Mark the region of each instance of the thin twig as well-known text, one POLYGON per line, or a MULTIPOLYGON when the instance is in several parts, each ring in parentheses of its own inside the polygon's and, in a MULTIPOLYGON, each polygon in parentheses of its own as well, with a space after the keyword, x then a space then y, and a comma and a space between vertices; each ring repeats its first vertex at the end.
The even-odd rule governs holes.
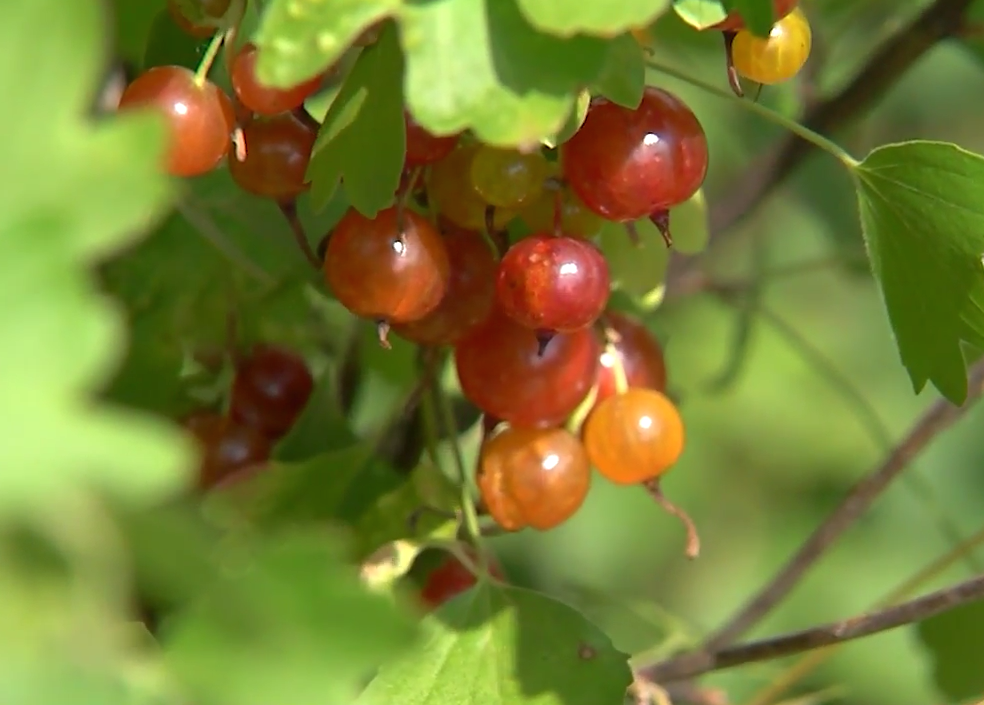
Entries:
MULTIPOLYGON (((937 43, 959 32, 964 26, 963 16, 974 0, 937 0, 887 41, 869 58, 864 67, 841 91, 809 109, 801 123, 812 131, 826 135, 837 132, 873 106, 900 77, 937 43)), ((813 147, 807 142, 790 133, 745 170, 727 190, 728 197, 717 202, 710 210, 711 238, 713 242, 761 204, 784 179, 811 154, 813 147)), ((668 291, 698 271, 701 258, 677 258, 667 282, 668 291)))
POLYGON ((714 652, 695 652, 667 662, 645 672, 646 678, 659 683, 666 683, 744 664, 774 659, 839 644, 927 619, 984 597, 984 574, 902 604, 875 612, 857 615, 848 619, 797 632, 763 640, 750 642, 714 652))

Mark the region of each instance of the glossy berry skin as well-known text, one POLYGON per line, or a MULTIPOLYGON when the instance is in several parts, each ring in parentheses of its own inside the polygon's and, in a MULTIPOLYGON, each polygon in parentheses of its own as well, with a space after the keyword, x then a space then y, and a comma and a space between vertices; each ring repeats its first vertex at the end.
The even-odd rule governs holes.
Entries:
POLYGON ((545 191, 540 198, 521 211, 520 216, 529 228, 534 232, 541 231, 584 239, 592 238, 599 234, 605 222, 603 218, 588 208, 570 188, 566 186, 559 191, 545 191))
MULTIPOLYGON (((445 561, 428 575, 427 579, 421 590, 420 597, 425 606, 431 609, 435 609, 459 594, 473 587, 477 582, 477 577, 453 555, 449 554, 445 561)), ((490 560, 489 567, 490 574, 500 579, 504 578, 500 568, 496 562, 490 560)))
POLYGON ((433 135, 418 124, 412 117, 408 111, 404 111, 406 134, 406 155, 404 163, 406 167, 422 166, 440 161, 450 154, 455 148, 461 135, 439 136, 433 135))
POLYGON ((260 115, 271 116, 297 108, 320 87, 322 79, 321 75, 287 89, 269 87, 260 83, 256 76, 256 64, 258 53, 256 46, 252 44, 247 44, 235 55, 230 68, 232 86, 238 98, 247 108, 260 115))
POLYGON ((635 484, 660 477, 677 462, 684 448, 685 438, 683 422, 674 403, 662 393, 656 390, 637 387, 607 398, 596 406, 586 420, 583 431, 584 444, 592 465, 606 478, 617 484, 635 484))
POLYGON ((419 320, 437 308, 447 290, 450 274, 448 254, 441 235, 425 217, 408 210, 403 210, 403 228, 401 232, 397 208, 391 207, 380 212, 372 220, 351 208, 332 231, 326 250, 324 268, 327 283, 339 302, 354 314, 366 318, 394 323, 404 323, 419 320))
MULTIPOLYGON (((167 9, 175 24, 192 37, 200 39, 211 37, 218 30, 215 26, 199 25, 193 22, 184 15, 176 0, 167 0, 167 9)), ((200 8, 202 16, 211 20, 219 20, 227 13, 231 4, 231 0, 201 0, 196 3, 200 8)))
POLYGON ((587 395, 594 382, 600 348, 597 337, 588 329, 554 335, 540 356, 537 338, 533 331, 517 323, 495 307, 491 315, 484 323, 460 341, 455 348, 455 362, 458 376, 464 395, 486 414, 519 427, 550 427, 562 423, 587 395))
POLYGON ((484 236, 478 232, 460 229, 454 226, 444 225, 442 229, 444 243, 449 260, 450 274, 446 292, 437 308, 419 320, 394 326, 393 331, 406 339, 419 344, 435 346, 453 344, 489 317, 493 305, 495 294, 495 279, 498 265, 495 254, 484 236))
POLYGON ((561 146, 561 157, 564 173, 571 187, 586 206, 607 220, 621 222, 636 220, 655 212, 668 209, 689 199, 702 185, 708 168, 708 146, 703 128, 691 110, 680 99, 666 91, 651 86, 646 88, 640 105, 634 111, 603 99, 592 105, 582 126, 572 138, 561 146))
POLYGON ((586 452, 580 441, 565 429, 526 429, 507 427, 487 441, 481 451, 478 484, 482 500, 494 520, 505 530, 514 531, 528 527, 540 530, 549 530, 569 519, 582 506, 590 487, 590 463, 586 452))
POLYGON ((292 113, 282 113, 273 117, 252 121, 242 129, 246 148, 246 158, 240 162, 232 153, 227 160, 231 177, 244 191, 279 201, 291 201, 310 187, 305 175, 318 130, 312 124, 292 113))
MULTIPOLYGON (((473 187, 470 175, 471 163, 480 145, 470 144, 458 147, 443 159, 432 165, 426 178, 427 193, 432 205, 438 213, 457 226, 472 230, 485 230, 485 213, 488 205, 473 187)), ((516 215, 515 211, 504 209, 496 209, 494 216, 496 229, 503 229, 516 215)))
POLYGON ((499 265, 496 283, 497 303, 506 314, 521 325, 534 330, 567 332, 590 326, 604 310, 609 298, 611 281, 607 264, 600 250, 589 241, 544 233, 537 233, 520 240, 507 251, 499 265))
POLYGON ((735 69, 739 75, 761 84, 770 85, 784 82, 798 74, 805 64, 810 54, 812 43, 812 34, 808 20, 799 8, 796 8, 773 26, 768 38, 761 38, 744 29, 735 35, 732 47, 732 59, 735 69))
POLYGON ((482 144, 476 151, 470 169, 470 177, 472 185, 485 202, 498 208, 519 209, 531 204, 543 194, 545 180, 549 173, 549 163, 540 151, 525 154, 515 150, 501 149, 482 144))
POLYGON ((238 363, 230 398, 229 416, 237 423, 255 428, 272 440, 277 440, 288 432, 306 406, 314 387, 314 380, 305 360, 291 351, 271 345, 257 345, 238 363))
MULTIPOLYGON (((737 31, 745 28, 745 22, 738 12, 732 11, 726 19, 708 28, 721 31, 737 31)), ((798 0, 773 0, 774 17, 778 20, 783 18, 798 6, 798 0)))
POLYGON ((203 489, 210 489, 239 472, 264 463, 269 459, 272 448, 270 441, 256 429, 238 424, 228 417, 211 413, 201 413, 192 416, 185 420, 185 426, 193 435, 200 445, 202 453, 199 469, 199 486, 203 489))
MULTIPOLYGON (((625 314, 610 312, 605 317, 606 325, 619 335, 619 341, 613 345, 615 355, 621 360, 628 386, 650 388, 661 392, 665 391, 667 378, 664 354, 662 347, 656 339, 641 322, 625 314)), ((596 405, 616 393, 616 383, 614 370, 615 358, 608 350, 603 350, 599 360, 597 386, 596 405)))
POLYGON ((155 110, 165 118, 169 140, 167 155, 167 171, 176 177, 192 177, 202 175, 214 169, 228 152, 231 142, 231 134, 235 126, 235 113, 231 100, 219 87, 207 80, 200 86, 196 83, 194 72, 181 66, 161 66, 152 68, 139 76, 125 88, 119 102, 119 109, 148 108, 155 110))

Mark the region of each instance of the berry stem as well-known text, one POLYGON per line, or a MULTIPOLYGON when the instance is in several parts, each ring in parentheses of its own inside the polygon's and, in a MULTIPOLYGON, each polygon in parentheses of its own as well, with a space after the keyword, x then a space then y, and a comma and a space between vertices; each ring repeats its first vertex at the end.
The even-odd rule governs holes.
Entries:
POLYGON ((849 169, 854 170, 859 166, 860 162, 837 144, 814 131, 779 113, 755 102, 739 98, 711 84, 670 66, 654 61, 645 62, 649 68, 689 84, 725 100, 736 103, 752 113, 785 129, 834 157, 849 169))
POLYGON ((617 348, 617 344, 619 341, 619 335, 611 325, 605 325, 604 332, 606 343, 605 353, 612 359, 612 368, 615 384, 616 394, 620 395, 625 394, 629 387, 622 357, 617 348))
POLYGON ((213 37, 203 57, 196 70, 194 80, 199 87, 204 86, 209 72, 229 32, 217 32, 213 37))

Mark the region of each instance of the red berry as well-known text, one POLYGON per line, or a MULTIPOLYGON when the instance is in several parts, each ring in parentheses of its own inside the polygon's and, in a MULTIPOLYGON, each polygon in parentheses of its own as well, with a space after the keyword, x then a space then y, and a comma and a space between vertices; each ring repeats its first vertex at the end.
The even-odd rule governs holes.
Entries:
MULTIPOLYGON (((473 587, 477 582, 477 577, 453 555, 449 554, 448 558, 437 568, 429 574, 426 582, 421 591, 420 597, 426 606, 433 609, 438 607, 457 595, 473 587)), ((504 578, 500 568, 496 562, 490 561, 489 572, 495 577, 502 579, 504 578)), ((474 556, 475 551, 468 551, 474 556)))
POLYGON ((311 154, 318 131, 313 123, 293 113, 283 113, 273 117, 252 121, 242 129, 246 150, 245 159, 241 161, 231 154, 227 161, 232 178, 244 191, 279 201, 288 201, 295 198, 309 188, 306 173, 311 154))
POLYGON ((447 290, 450 274, 448 254, 441 236, 426 218, 407 209, 402 212, 402 230, 400 214, 396 206, 378 212, 375 218, 367 218, 354 209, 350 209, 337 224, 329 237, 324 262, 324 270, 327 283, 340 303, 353 313, 361 317, 397 323, 404 323, 419 320, 436 309, 447 290))
POLYGON ((565 429, 525 429, 510 427, 498 433, 485 443, 481 453, 478 483, 482 499, 492 517, 504 530, 513 531, 528 527, 543 530, 554 528, 571 517, 583 504, 590 486, 590 466, 587 454, 580 441, 565 429))
POLYGON ((540 355, 540 344, 534 332, 522 326, 494 307, 489 319, 457 343, 455 351, 456 369, 464 395, 486 414, 519 427, 549 427, 562 423, 587 395, 595 379, 600 349, 596 335, 589 329, 555 334, 540 355))
MULTIPOLYGON (((728 15, 726 19, 707 28, 722 31, 737 31, 745 28, 745 23, 740 14, 736 11, 732 11, 728 15)), ((774 0, 774 17, 777 21, 783 18, 791 12, 798 4, 798 0, 774 0)))
POLYGON ((519 241, 508 250, 499 265, 496 283, 497 301, 504 312, 520 324, 530 329, 548 331, 571 331, 590 326, 604 310, 610 294, 610 278, 607 264, 599 249, 592 243, 585 240, 542 233, 537 233, 519 241))
MULTIPOLYGON (((665 391, 667 378, 663 348, 642 323, 625 314, 610 312, 605 317, 605 323, 618 335, 619 340, 613 344, 613 352, 621 361, 628 386, 654 389, 658 391, 665 391)), ((616 393, 614 366, 616 361, 608 350, 601 352, 598 371, 596 404, 616 393)))
POLYGON ((659 391, 642 388, 630 388, 624 393, 608 397, 592 411, 584 425, 584 444, 592 465, 610 481, 620 484, 636 484, 661 476, 676 463, 683 451, 685 440, 684 424, 674 403, 659 391))
POLYGON ((199 443, 202 454, 199 469, 199 486, 203 489, 210 489, 233 475, 265 463, 269 459, 272 448, 269 440, 256 429, 238 424, 228 417, 212 413, 200 413, 192 416, 185 420, 185 425, 199 443))
POLYGON ((287 433, 305 408, 313 390, 314 379, 304 359, 291 351, 269 345, 257 345, 238 365, 231 392, 229 412, 232 419, 238 423, 255 428, 271 439, 276 440, 287 433))
POLYGON ((174 176, 191 177, 204 174, 215 168, 229 150, 231 132, 235 127, 235 115, 232 102, 222 90, 206 79, 200 86, 196 81, 194 71, 180 66, 162 66, 152 68, 139 76, 124 90, 119 103, 119 110, 149 106, 164 116, 167 124, 169 139, 166 170, 174 176))
POLYGON ((465 230, 449 224, 441 224, 450 267, 450 276, 445 294, 437 308, 419 320, 394 326, 393 331, 411 341, 420 344, 435 346, 452 344, 487 319, 493 306, 497 263, 494 252, 481 233, 465 230))
POLYGON ((231 63, 231 80, 234 91, 242 104, 257 114, 271 116, 300 107, 308 97, 317 91, 321 84, 322 76, 320 75, 290 88, 276 88, 263 85, 257 79, 255 70, 258 53, 256 46, 252 44, 246 44, 235 56, 231 63))
POLYGON ((562 168, 568 183, 587 206, 608 220, 622 222, 636 220, 677 205, 689 199, 702 185, 708 168, 708 147, 704 131, 693 112, 678 98, 666 91, 651 86, 646 89, 640 104, 634 111, 603 99, 592 105, 581 128, 561 148, 562 168))
POLYGON ((439 161, 451 153, 457 145, 460 135, 440 136, 433 135, 420 126, 412 117, 409 112, 404 112, 406 131, 406 149, 405 166, 421 166, 439 161))

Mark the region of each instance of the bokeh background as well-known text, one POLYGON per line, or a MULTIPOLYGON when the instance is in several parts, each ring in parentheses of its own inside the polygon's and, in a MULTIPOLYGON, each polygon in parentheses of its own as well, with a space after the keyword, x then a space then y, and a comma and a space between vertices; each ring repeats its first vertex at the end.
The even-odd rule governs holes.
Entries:
MULTIPOLYGON (((696 518, 704 544, 700 559, 691 563, 683 555, 683 531, 676 522, 656 509, 642 492, 596 482, 586 506, 573 520, 552 532, 501 537, 496 544, 513 578, 566 597, 590 609, 626 649, 673 650, 716 627, 772 575, 862 475, 870 471, 937 395, 931 387, 916 397, 899 359, 879 294, 866 268, 854 197, 848 177, 830 158, 817 155, 705 259, 708 270, 730 282, 755 277, 756 247, 771 272, 797 262, 830 261, 812 272, 767 278, 750 330, 738 373, 723 389, 714 385, 732 364, 743 308, 704 294, 667 302, 648 322, 665 343, 672 388, 681 397, 689 444, 683 459, 665 480, 665 491, 696 518)), ((954 545, 953 532, 969 536, 984 523, 984 405, 934 443, 861 522, 831 550, 787 600, 750 637, 801 628, 860 612, 954 545)), ((933 50, 899 81, 877 108, 838 139, 858 157, 877 144, 914 138, 942 139, 984 152, 984 66, 974 48, 952 41, 933 50)), ((847 644, 793 693, 820 693, 841 702, 894 705, 943 702, 932 683, 931 666, 912 628, 847 644)), ((877 43, 927 4, 902 0, 803 0, 813 26, 820 96, 837 90, 867 58, 877 43)), ((751 158, 780 134, 776 128, 720 99, 654 73, 649 82, 675 91, 690 103, 708 132, 712 158, 707 194, 711 204, 725 198, 751 158)), ((724 86, 723 52, 719 36, 697 36, 671 14, 651 28, 656 58, 724 86)), ((716 674, 705 682, 727 689, 734 702, 745 702, 797 659, 716 674)), ((765 89, 759 100, 794 117, 800 108, 802 85, 765 89)), ((933 589, 984 564, 983 548, 922 589, 933 589)))

